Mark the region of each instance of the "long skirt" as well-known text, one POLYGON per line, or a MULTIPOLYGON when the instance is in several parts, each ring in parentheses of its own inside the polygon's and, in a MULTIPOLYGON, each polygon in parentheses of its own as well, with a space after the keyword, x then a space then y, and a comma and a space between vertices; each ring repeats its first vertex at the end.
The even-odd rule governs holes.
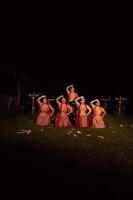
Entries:
POLYGON ((70 128, 71 127, 71 123, 69 119, 69 115, 68 117, 67 113, 61 112, 59 112, 56 118, 55 122, 55 126, 56 128, 65 127, 70 128))
POLYGON ((50 124, 50 117, 49 113, 46 113, 42 112, 40 113, 39 113, 38 117, 37 115, 36 125, 45 126, 49 126, 50 124))
POLYGON ((78 112, 76 115, 76 127, 79 128, 89 128, 90 126, 90 124, 87 114, 83 115, 80 115, 78 112))
POLYGON ((102 117, 100 116, 93 116, 92 119, 92 127, 95 128, 105 128, 105 125, 102 117))

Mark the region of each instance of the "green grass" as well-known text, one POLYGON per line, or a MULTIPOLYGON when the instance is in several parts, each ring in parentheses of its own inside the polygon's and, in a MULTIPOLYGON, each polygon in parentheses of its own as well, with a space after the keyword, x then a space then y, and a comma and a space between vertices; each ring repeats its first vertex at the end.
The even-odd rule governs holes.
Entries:
POLYGON ((88 166, 92 168, 92 169, 96 167, 100 170, 105 171, 122 174, 124 176, 129 176, 133 175, 133 117, 129 116, 123 116, 119 117, 115 115, 108 115, 105 120, 107 128, 103 129, 91 129, 93 128, 86 129, 82 129, 82 134, 76 134, 76 137, 74 137, 75 131, 68 135, 67 134, 72 129, 64 129, 66 128, 57 129, 53 127, 48 128, 36 127, 31 116, 20 116, 12 117, 5 119, 1 119, 0 123, 1 123, 0 127, 1 149, 6 147, 2 142, 4 138, 7 147, 9 145, 16 146, 22 145, 31 148, 35 150, 44 151, 44 149, 48 149, 51 152, 56 152, 60 154, 66 160, 74 160, 77 165, 82 165, 87 169, 88 166), (21 129, 31 129, 32 133, 29 135, 24 134, 18 135, 17 132, 21 129), (97 136, 104 136, 103 140, 97 136), (45 129, 42 132, 41 129, 45 129), (86 135, 90 134, 90 136, 86 135))

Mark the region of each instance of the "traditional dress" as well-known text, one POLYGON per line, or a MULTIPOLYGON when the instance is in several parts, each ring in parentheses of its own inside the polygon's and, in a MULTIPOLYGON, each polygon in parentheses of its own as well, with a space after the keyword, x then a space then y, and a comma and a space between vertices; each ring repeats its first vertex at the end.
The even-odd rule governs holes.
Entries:
POLYGON ((75 92, 68 92, 68 101, 69 103, 75 101, 75 100, 78 96, 79 95, 75 92))
POLYGON ((51 111, 50 113, 51 110, 49 104, 43 103, 42 103, 38 106, 40 106, 40 111, 37 117, 36 124, 36 125, 45 126, 49 126, 50 124, 50 115, 51 111))
POLYGON ((103 107, 99 106, 92 105, 93 112, 92 119, 92 127, 95 128, 105 128, 105 125, 103 120, 103 116, 105 112, 105 111, 103 107))
POLYGON ((69 119, 69 116, 67 114, 71 109, 70 105, 69 105, 65 103, 61 103, 57 105, 59 105, 59 113, 57 115, 55 122, 55 126, 56 128, 63 127, 69 127, 67 128, 71 127, 71 123, 69 119))
POLYGON ((90 109, 88 105, 84 104, 79 104, 78 109, 76 115, 76 127, 79 128, 86 128, 90 126, 89 120, 87 114, 87 110, 89 110, 90 109))

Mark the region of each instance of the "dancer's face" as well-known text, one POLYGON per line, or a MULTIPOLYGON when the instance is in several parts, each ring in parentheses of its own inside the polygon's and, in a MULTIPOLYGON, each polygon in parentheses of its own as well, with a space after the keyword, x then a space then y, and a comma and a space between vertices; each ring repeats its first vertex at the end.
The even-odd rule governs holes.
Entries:
POLYGON ((62 98, 62 103, 66 103, 66 98, 62 98))
POLYGON ((96 106, 100 106, 100 102, 98 102, 100 101, 96 102, 96 106))
POLYGON ((74 87, 71 87, 71 92, 74 92, 75 91, 74 87))
POLYGON ((43 103, 47 103, 47 99, 45 97, 43 100, 43 103))
POLYGON ((81 104, 84 104, 85 103, 85 99, 83 97, 81 100, 81 104))

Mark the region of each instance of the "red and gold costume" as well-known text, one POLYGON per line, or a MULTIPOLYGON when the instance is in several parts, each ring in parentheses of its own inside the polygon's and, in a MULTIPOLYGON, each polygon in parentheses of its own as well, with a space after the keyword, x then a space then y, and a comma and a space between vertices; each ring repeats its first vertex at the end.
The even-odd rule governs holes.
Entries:
POLYGON ((99 106, 92 105, 93 112, 92 121, 92 127, 97 128, 105 128, 105 123, 104 125, 103 117, 105 113, 105 111, 103 107, 99 106))
POLYGON ((49 126, 50 124, 50 116, 51 110, 49 105, 45 103, 42 103, 38 106, 40 106, 40 111, 37 117, 36 124, 36 125, 45 126, 49 126))
POLYGON ((56 118, 55 123, 55 127, 59 128, 60 127, 69 127, 67 128, 71 127, 71 124, 69 118, 68 113, 71 109, 70 105, 69 105, 65 103, 60 103, 58 104, 59 108, 59 111, 56 118))
POLYGON ((78 109, 76 115, 76 124, 77 128, 86 128, 90 126, 87 114, 87 110, 89 110, 90 109, 88 105, 84 104, 79 104, 78 109))

